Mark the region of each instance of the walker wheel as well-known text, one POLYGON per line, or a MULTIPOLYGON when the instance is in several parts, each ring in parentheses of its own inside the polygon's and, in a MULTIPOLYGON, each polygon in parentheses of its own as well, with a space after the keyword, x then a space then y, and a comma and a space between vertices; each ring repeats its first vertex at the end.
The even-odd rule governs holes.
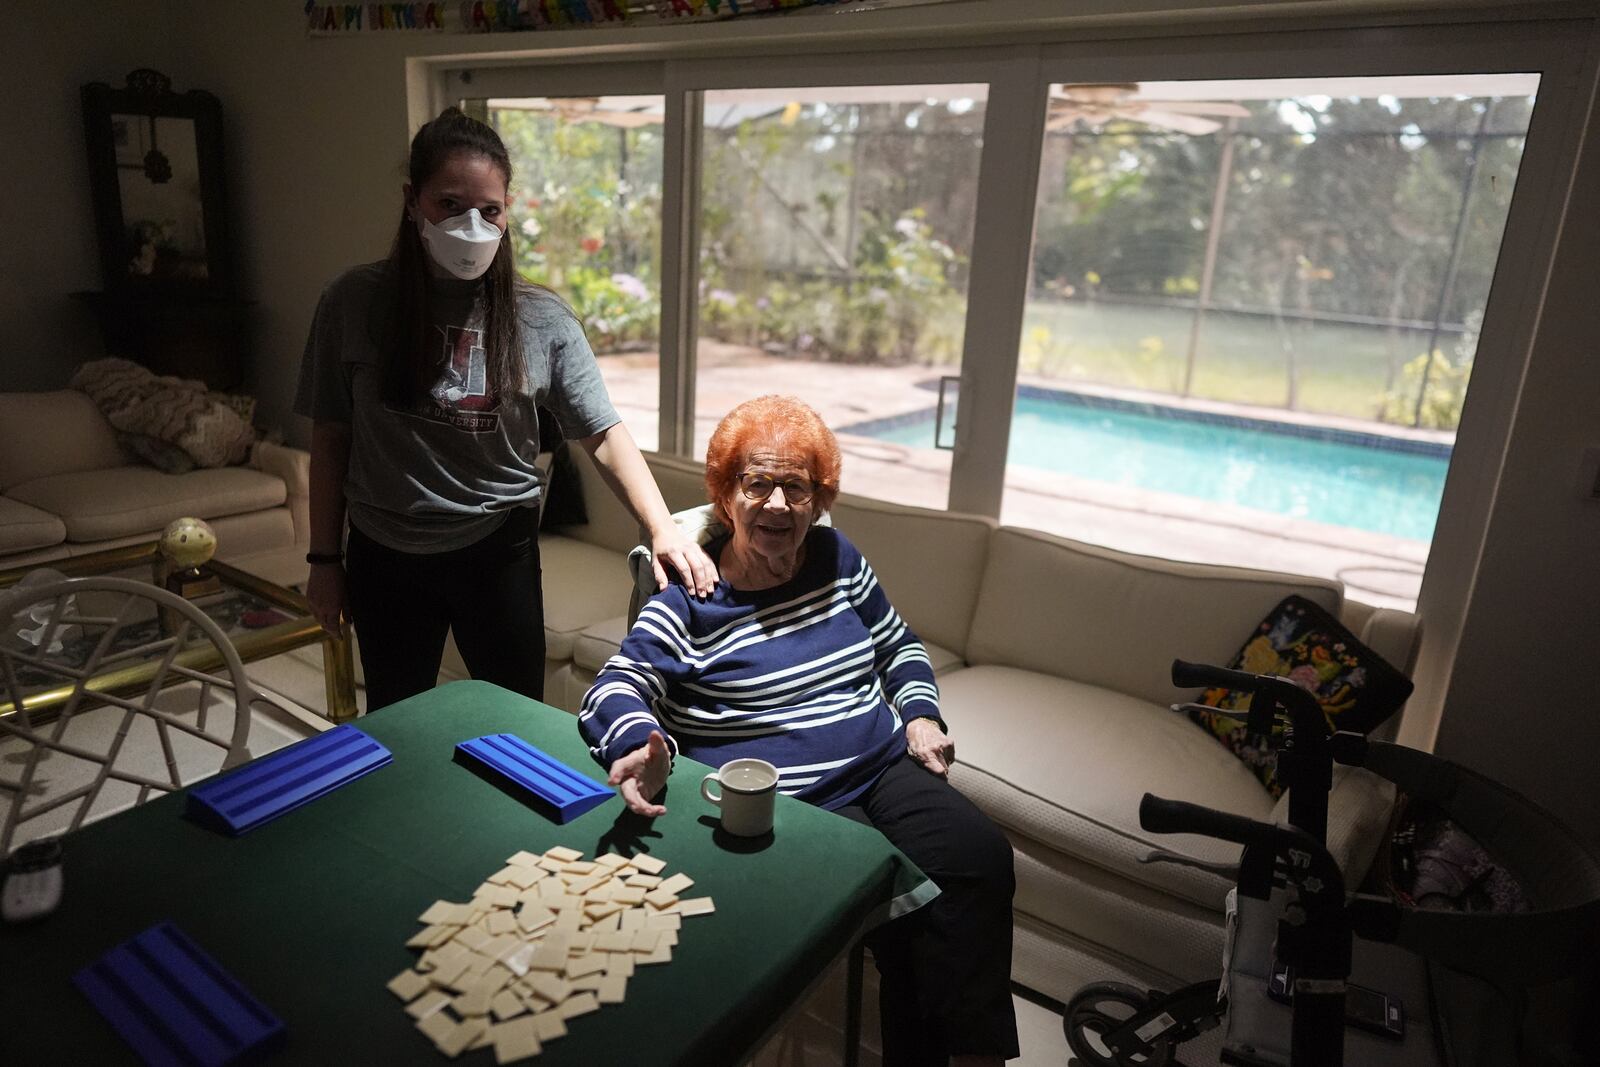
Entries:
POLYGON ((1167 1067, 1174 1061, 1171 1041, 1157 1041, 1148 1053, 1119 1057, 1104 1043, 1104 1036, 1150 1004, 1150 997, 1138 988, 1119 982, 1100 982, 1086 986, 1068 1002, 1064 1011, 1063 1028, 1069 1046, 1082 1067, 1167 1067))

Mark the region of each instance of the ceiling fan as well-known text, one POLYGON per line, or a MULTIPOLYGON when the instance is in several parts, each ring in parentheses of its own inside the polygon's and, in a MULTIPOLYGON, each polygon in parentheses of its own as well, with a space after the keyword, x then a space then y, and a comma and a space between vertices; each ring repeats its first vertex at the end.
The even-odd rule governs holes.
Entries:
POLYGON ((1239 104, 1219 101, 1150 100, 1137 97, 1141 87, 1136 83, 1068 83, 1051 86, 1046 129, 1052 131, 1066 130, 1078 123, 1093 128, 1114 119, 1123 119, 1194 135, 1210 134, 1221 128, 1220 118, 1247 118, 1251 113, 1239 104))

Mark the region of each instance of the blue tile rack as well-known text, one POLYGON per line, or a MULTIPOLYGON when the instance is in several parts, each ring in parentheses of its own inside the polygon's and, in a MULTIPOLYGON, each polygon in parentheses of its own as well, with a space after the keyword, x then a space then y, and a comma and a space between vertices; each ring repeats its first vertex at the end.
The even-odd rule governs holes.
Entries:
POLYGON ((254 761, 236 771, 204 783, 188 792, 187 815, 206 826, 237 836, 316 799, 393 761, 388 749, 351 725, 343 725, 292 745, 254 761))
POLYGON ((219 1067, 255 1058, 283 1039, 285 1025, 189 937, 170 922, 162 922, 119 945, 75 974, 72 982, 146 1063, 156 1067, 219 1067))
POLYGON ((527 794, 559 823, 565 823, 613 797, 615 792, 511 734, 492 734, 459 743, 456 747, 457 760, 489 772, 527 794))

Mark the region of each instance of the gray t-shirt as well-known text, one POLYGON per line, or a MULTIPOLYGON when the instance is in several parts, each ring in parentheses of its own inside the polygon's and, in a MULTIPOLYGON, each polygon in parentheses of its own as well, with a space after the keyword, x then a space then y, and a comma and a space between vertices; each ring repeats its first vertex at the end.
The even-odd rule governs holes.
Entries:
POLYGON ((526 364, 525 391, 511 397, 495 396, 487 387, 481 309, 474 306, 479 283, 433 279, 430 314, 435 340, 447 353, 444 372, 427 397, 402 410, 384 399, 382 350, 393 313, 392 266, 381 262, 353 268, 328 286, 319 303, 304 353, 294 410, 315 420, 350 424, 353 438, 345 490, 350 523, 378 542, 398 550, 421 553, 449 551, 472 544, 496 529, 512 508, 538 504, 543 488, 535 462, 539 449, 537 405, 550 409, 567 439, 593 436, 620 421, 607 395, 592 349, 574 315, 554 296, 530 288, 519 296, 520 331, 526 364))

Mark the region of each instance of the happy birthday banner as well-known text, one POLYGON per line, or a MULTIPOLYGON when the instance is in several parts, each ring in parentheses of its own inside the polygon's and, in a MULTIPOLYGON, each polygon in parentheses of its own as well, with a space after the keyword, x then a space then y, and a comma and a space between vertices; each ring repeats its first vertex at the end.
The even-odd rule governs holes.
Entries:
POLYGON ((912 6, 952 2, 956 0, 421 0, 414 2, 318 3, 312 0, 304 5, 307 34, 317 37, 388 31, 451 33, 517 32, 634 24, 644 21, 719 20, 751 15, 772 14, 801 8, 863 4, 873 8, 912 6))

